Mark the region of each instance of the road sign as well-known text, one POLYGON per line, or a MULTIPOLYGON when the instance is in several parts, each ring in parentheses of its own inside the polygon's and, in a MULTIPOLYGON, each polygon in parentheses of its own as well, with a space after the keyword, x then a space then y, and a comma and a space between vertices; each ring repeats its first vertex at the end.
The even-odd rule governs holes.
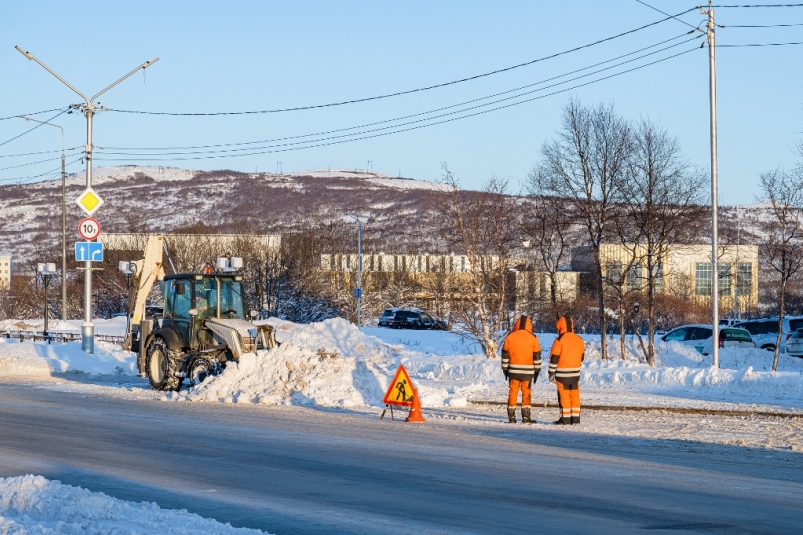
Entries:
POLYGON ((76 261, 81 261, 102 262, 104 250, 102 242, 75 242, 75 257, 76 261))
POLYGON ((390 384, 382 403, 387 405, 408 406, 412 406, 413 396, 413 385, 406 370, 403 365, 400 365, 395 375, 393 380, 390 384))
POLYGON ((97 220, 90 218, 84 218, 79 222, 78 229, 79 235, 85 240, 90 241, 95 239, 99 236, 101 228, 97 220))
POLYGON ((76 200, 76 204, 86 213, 86 215, 91 217, 98 208, 103 205, 104 202, 101 198, 91 187, 87 187, 79 196, 76 200))
POLYGON ((355 288, 354 291, 354 296, 356 299, 360 299, 361 297, 361 288, 355 288))

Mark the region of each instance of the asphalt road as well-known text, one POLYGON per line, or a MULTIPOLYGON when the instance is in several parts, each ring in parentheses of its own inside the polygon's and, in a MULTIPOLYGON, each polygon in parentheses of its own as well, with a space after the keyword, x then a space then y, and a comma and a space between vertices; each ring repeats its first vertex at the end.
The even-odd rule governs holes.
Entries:
POLYGON ((34 473, 126 500, 157 502, 161 507, 183 509, 236 526, 258 528, 274 534, 543 533, 577 534, 675 533, 757 534, 803 532, 803 470, 800 453, 701 444, 687 441, 632 439, 583 435, 580 430, 545 432, 537 426, 439 423, 416 425, 377 419, 376 415, 285 407, 252 407, 125 400, 65 393, 21 384, 0 384, 0 477, 34 473))

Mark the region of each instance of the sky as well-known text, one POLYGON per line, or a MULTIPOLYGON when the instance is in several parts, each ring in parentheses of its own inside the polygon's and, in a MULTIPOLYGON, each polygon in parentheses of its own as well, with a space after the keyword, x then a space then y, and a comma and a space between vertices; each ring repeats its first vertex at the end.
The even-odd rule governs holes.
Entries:
MULTIPOLYGON (((446 83, 544 58, 660 21, 667 17, 635 0, 587 1, 402 1, 290 1, 216 2, 15 2, 4 5, 0 28, 0 119, 0 145, 0 184, 23 183, 53 177, 59 153, 25 154, 60 149, 59 132, 45 125, 12 140, 35 125, 13 116, 55 109, 32 117, 64 127, 70 172, 84 172, 79 153, 86 141, 86 121, 78 114, 58 113, 80 98, 36 63, 27 59, 13 47, 28 51, 89 97, 144 62, 159 57, 158 63, 138 72, 98 99, 111 110, 97 114, 94 123, 95 166, 128 164, 268 172, 319 169, 362 169, 424 180, 440 180, 445 163, 466 188, 479 188, 492 176, 508 178, 520 190, 542 147, 561 126, 561 111, 571 97, 587 104, 610 103, 627 119, 651 118, 677 137, 690 163, 703 169, 710 167, 708 49, 699 49, 703 34, 693 29, 706 18, 696 10, 621 37, 504 72, 438 88, 347 105, 271 113, 212 116, 170 116, 124 113, 130 111, 185 113, 239 112, 307 107, 378 96, 446 83), (682 52, 680 56, 600 81, 594 80, 682 52), (455 105, 522 87, 526 89, 459 106, 455 105)), ((759 194, 757 176, 763 171, 795 165, 803 126, 803 46, 717 48, 719 187, 721 204, 753 203, 759 194)), ((740 25, 803 24, 803 8, 716 8, 717 45, 803 42, 803 26, 739 29, 740 25)), ((696 5, 676 0, 646 0, 651 6, 673 15, 696 5)))

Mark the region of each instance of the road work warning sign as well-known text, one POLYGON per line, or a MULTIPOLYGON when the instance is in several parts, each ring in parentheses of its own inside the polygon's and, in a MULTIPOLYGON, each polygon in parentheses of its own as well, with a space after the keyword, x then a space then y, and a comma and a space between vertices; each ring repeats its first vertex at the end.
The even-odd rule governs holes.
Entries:
POLYGON ((387 405, 405 406, 408 407, 412 405, 413 397, 413 385, 406 370, 403 365, 400 365, 384 397, 383 403, 387 405))

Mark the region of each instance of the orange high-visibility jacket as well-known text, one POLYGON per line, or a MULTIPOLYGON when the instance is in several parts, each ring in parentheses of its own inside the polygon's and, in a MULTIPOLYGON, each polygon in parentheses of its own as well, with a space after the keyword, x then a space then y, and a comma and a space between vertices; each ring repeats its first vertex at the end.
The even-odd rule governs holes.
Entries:
POLYGON ((553 344, 550 354, 550 365, 547 373, 555 376, 555 379, 565 386, 574 387, 579 383, 581 365, 584 359, 584 342, 578 335, 573 332, 573 323, 571 318, 561 317, 556 324, 559 335, 553 344))
POLYGON ((541 368, 541 348, 538 338, 532 332, 532 320, 526 316, 522 316, 515 322, 513 330, 506 338, 502 350, 502 369, 510 378, 520 380, 530 380, 537 376, 541 368))

